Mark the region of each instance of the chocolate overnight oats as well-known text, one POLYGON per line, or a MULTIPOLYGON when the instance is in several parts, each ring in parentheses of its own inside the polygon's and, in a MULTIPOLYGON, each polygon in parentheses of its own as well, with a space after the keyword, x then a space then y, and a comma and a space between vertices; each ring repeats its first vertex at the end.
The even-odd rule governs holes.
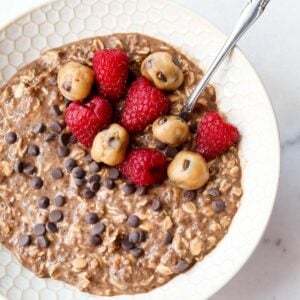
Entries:
POLYGON ((91 38, 48 51, 37 60, 21 69, 0 91, 0 242, 12 252, 23 265, 41 277, 49 277, 69 283, 84 291, 99 295, 135 294, 148 291, 162 285, 203 259, 225 235, 238 208, 242 192, 238 145, 239 135, 237 129, 226 122, 226 117, 218 113, 215 90, 210 85, 199 99, 193 114, 188 118, 181 115, 183 105, 202 75, 202 71, 180 52, 164 42, 139 34, 115 34, 108 36, 91 38))

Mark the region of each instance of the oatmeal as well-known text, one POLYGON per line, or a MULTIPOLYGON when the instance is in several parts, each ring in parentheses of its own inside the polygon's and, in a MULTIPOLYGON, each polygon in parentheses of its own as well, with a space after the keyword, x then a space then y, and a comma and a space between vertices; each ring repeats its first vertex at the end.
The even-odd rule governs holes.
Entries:
POLYGON ((205 113, 217 111, 216 96, 213 86, 209 86, 201 96, 190 119, 185 121, 179 117, 184 102, 202 76, 202 71, 182 54, 164 42, 138 34, 116 34, 108 36, 91 38, 46 52, 36 61, 20 70, 0 91, 0 242, 12 252, 23 265, 41 277, 49 277, 69 283, 84 291, 99 295, 133 294, 146 292, 162 285, 203 259, 225 235, 236 212, 242 195, 240 167, 237 142, 233 144, 219 155, 206 161, 201 155, 202 144, 197 144, 198 135, 197 128, 205 113), (92 124, 90 132, 95 132, 93 143, 85 147, 76 140, 83 137, 71 133, 66 113, 71 104, 68 98, 75 100, 77 106, 90 93, 96 93, 98 86, 93 85, 93 58, 96 51, 111 48, 123 50, 128 54, 130 71, 127 86, 142 74, 166 95, 170 104, 168 115, 158 118, 139 133, 128 133, 120 123, 124 109, 125 94, 118 103, 108 89, 106 95, 116 108, 111 112, 106 100, 99 100, 107 111, 103 129, 92 124), (161 167, 169 166, 162 175, 163 183, 146 186, 127 179, 125 167, 126 152, 133 152, 138 148, 148 148, 147 153, 161 159, 161 167), (87 72, 85 77, 80 77, 82 71, 87 72))

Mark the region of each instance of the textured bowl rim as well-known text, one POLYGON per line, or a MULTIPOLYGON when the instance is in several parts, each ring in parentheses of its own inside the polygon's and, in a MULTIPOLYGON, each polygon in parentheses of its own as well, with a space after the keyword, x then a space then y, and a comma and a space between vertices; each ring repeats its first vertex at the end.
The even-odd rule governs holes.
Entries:
MULTIPOLYGON (((280 167, 281 155, 280 138, 278 124, 272 103, 262 80, 256 71, 254 67, 240 48, 237 45, 234 50, 236 55, 242 59, 244 65, 246 65, 249 70, 247 73, 262 87, 263 97, 265 99, 265 103, 268 107, 271 113, 273 125, 272 131, 276 140, 276 148, 273 149, 276 159, 274 162, 276 173, 273 174, 274 182, 272 197, 270 197, 268 214, 266 214, 264 222, 260 227, 260 231, 252 245, 248 247, 247 254, 244 255, 242 260, 239 265, 234 268, 230 273, 226 273, 223 278, 222 283, 217 286, 206 295, 208 299, 225 286, 231 279, 237 275, 237 274, 246 263, 253 253, 254 252, 263 236, 268 224, 275 204, 280 176, 280 167)), ((227 35, 220 30, 217 26, 201 15, 184 6, 169 0, 158 0, 160 1, 177 8, 183 11, 194 19, 198 19, 212 30, 214 34, 219 35, 219 37, 225 41, 227 35)), ((24 11, 16 15, 12 20, 5 23, 0 27, 0 31, 2 31, 6 28, 14 24, 16 20, 24 17, 31 12, 57 1, 58 0, 46 0, 42 3, 34 4, 24 11)), ((205 257, 208 257, 212 252, 217 251, 216 248, 205 257)), ((0 295, 0 299, 5 299, 1 294, 0 295)), ((137 2, 140 0, 135 0, 133 1, 137 2)), ((114 295, 111 299, 115 299, 114 295)))

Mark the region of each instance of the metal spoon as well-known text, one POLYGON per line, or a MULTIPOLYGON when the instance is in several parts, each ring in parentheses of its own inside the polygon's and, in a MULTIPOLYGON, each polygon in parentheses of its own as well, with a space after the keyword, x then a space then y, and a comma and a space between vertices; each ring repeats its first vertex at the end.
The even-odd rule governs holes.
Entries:
POLYGON ((234 29, 221 50, 212 64, 206 73, 201 80, 197 85, 195 89, 188 99, 183 108, 183 114, 187 114, 191 113, 199 97, 204 90, 208 84, 210 80, 217 70, 229 53, 235 46, 239 40, 244 34, 255 22, 263 13, 266 7, 270 0, 248 0, 234 29))

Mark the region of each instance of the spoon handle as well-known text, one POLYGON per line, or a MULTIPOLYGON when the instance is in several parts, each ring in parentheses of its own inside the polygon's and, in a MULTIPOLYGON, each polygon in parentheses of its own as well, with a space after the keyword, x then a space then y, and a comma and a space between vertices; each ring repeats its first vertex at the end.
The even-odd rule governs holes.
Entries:
POLYGON ((232 49, 243 35, 255 22, 263 13, 266 7, 270 0, 248 0, 235 27, 219 53, 206 73, 198 84, 193 92, 188 99, 184 106, 183 111, 189 113, 193 110, 198 98, 204 90, 212 77, 227 56, 232 49))

